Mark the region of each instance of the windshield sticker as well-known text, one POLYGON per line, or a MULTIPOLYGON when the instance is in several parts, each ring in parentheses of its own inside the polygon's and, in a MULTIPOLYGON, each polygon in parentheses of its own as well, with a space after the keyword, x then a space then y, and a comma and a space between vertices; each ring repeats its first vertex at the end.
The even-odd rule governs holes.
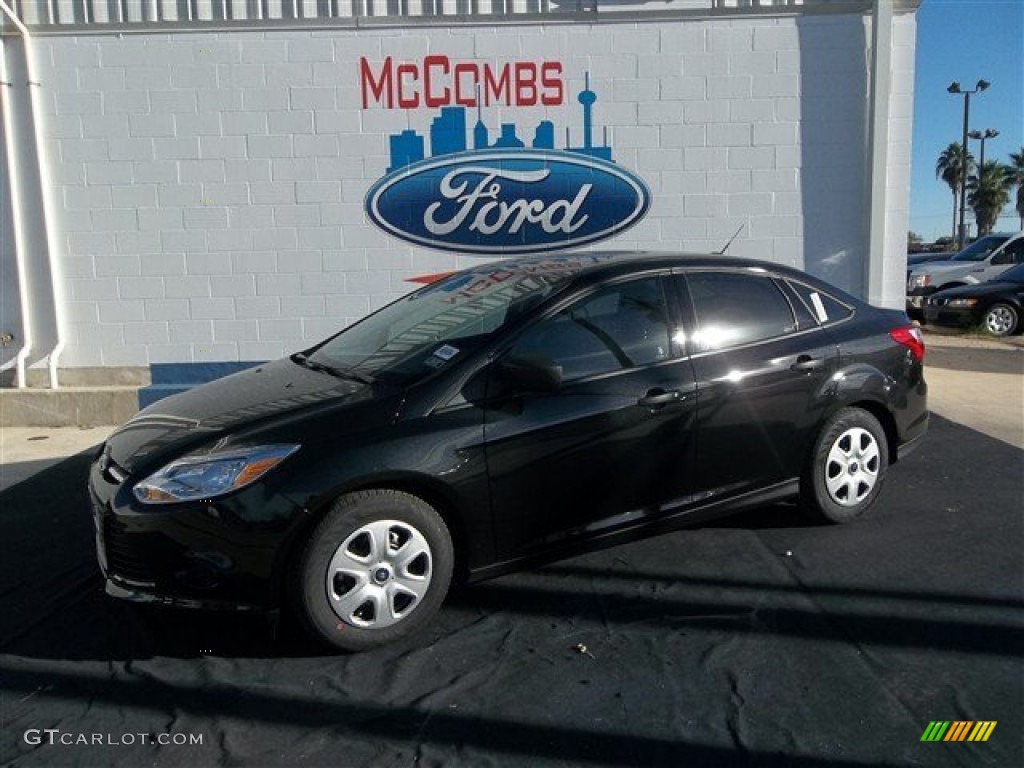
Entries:
POLYGON ((449 361, 457 355, 461 351, 457 348, 446 344, 437 349, 433 354, 435 356, 446 362, 449 361))

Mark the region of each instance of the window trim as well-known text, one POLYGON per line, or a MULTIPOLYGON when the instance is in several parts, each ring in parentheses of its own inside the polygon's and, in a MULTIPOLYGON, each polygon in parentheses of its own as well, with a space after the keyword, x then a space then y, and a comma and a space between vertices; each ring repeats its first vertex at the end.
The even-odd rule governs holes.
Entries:
POLYGON ((813 308, 807 306, 807 304, 788 280, 778 277, 774 277, 773 280, 787 299, 794 314, 797 324, 797 331, 810 330, 821 327, 822 323, 819 321, 813 308), (797 303, 809 316, 813 325, 811 328, 800 328, 800 318, 797 311, 797 303))

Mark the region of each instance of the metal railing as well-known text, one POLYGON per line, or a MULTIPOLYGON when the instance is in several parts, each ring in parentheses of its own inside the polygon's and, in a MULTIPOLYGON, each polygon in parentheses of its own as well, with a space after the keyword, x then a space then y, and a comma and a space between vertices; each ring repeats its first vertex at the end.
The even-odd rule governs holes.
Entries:
POLYGON ((337 19, 438 16, 499 16, 583 10, 586 0, 438 0, 15 0, 14 6, 24 23, 30 26, 75 25, 119 25, 177 23, 219 23, 266 21, 328 21, 337 19))
MULTIPOLYGON (((647 18, 654 16, 787 15, 796 13, 863 12, 871 7, 873 0, 13 0, 13 10, 27 27, 37 32, 150 31, 159 28, 200 28, 323 26, 401 23, 499 23, 503 21, 574 19, 589 20, 628 16, 647 18)), ((916 8, 920 0, 892 0, 897 11, 916 8)))

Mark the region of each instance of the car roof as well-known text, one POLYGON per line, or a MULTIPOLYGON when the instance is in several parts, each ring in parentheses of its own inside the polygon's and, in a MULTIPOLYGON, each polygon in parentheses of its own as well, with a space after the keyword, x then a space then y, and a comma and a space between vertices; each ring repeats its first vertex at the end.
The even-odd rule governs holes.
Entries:
POLYGON ((539 274, 562 277, 566 285, 582 286, 593 282, 630 274, 639 270, 679 268, 683 269, 706 268, 724 268, 764 272, 801 281, 846 300, 854 299, 841 289, 795 268, 773 262, 720 254, 661 251, 613 251, 609 250, 530 255, 491 262, 467 269, 465 273, 488 275, 499 273, 512 274, 539 274))
POLYGON ((627 273, 640 269, 709 267, 718 268, 742 268, 775 272, 801 278, 810 277, 801 271, 776 263, 721 254, 657 251, 586 251, 580 252, 530 255, 491 262, 470 269, 469 271, 487 273, 498 271, 514 273, 549 274, 562 274, 581 277, 596 275, 606 277, 613 273, 627 273))

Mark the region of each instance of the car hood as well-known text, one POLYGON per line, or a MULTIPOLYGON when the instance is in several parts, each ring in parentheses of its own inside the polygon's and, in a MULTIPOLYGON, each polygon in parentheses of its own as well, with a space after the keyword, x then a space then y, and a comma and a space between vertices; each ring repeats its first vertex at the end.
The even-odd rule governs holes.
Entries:
POLYGON ((973 267, 984 266, 984 262, 954 261, 942 261, 940 262, 927 262, 917 265, 912 268, 912 273, 923 273, 938 274, 956 271, 968 270, 973 267))
POLYGON ((1008 292, 1024 292, 1024 284, 1005 281, 991 281, 974 285, 954 287, 934 293, 932 298, 940 298, 947 299, 967 297, 979 297, 1008 292))
POLYGON ((932 254, 917 254, 909 255, 907 260, 908 266, 918 266, 924 264, 936 264, 948 261, 954 254, 950 253, 932 254))
POLYGON ((286 358, 228 376, 161 400, 146 408, 109 436, 104 449, 110 459, 127 471, 173 452, 177 454, 211 440, 232 429, 307 409, 351 405, 373 399, 376 395, 374 386, 333 376, 303 367, 286 358))

